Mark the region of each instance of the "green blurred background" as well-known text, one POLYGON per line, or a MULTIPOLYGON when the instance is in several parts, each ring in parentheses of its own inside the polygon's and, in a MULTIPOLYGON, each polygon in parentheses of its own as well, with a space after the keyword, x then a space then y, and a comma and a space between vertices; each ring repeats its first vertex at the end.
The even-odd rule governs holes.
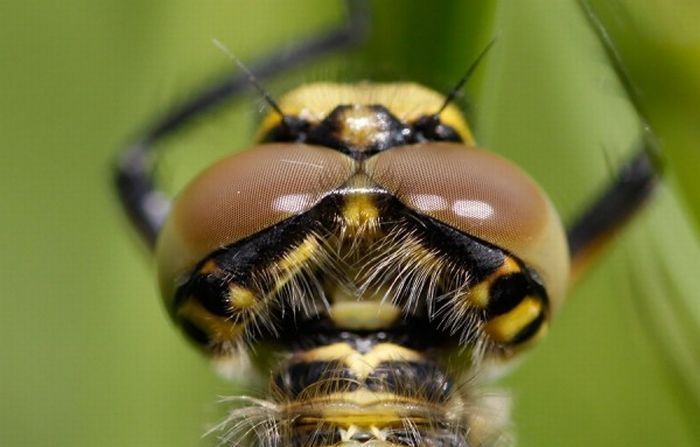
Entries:
MULTIPOLYGON (((121 144, 148 120, 184 98, 206 80, 231 69, 231 63, 210 41, 219 38, 246 62, 301 36, 308 36, 343 20, 343 6, 337 1, 129 0, 28 1, 0 3, 0 223, 2 306, 0 310, 0 446, 212 446, 216 441, 200 435, 226 411, 215 396, 236 394, 240 389, 216 377, 205 360, 171 326, 159 302, 150 258, 119 213, 110 186, 110 163, 121 144)), ((520 446, 699 446, 700 284, 697 260, 700 252, 691 216, 698 213, 697 147, 692 147, 697 126, 700 38, 694 26, 700 14, 693 2, 648 2, 644 10, 631 1, 593 2, 621 48, 632 78, 640 84, 642 106, 670 151, 669 184, 571 295, 548 337, 504 383, 514 397, 515 432, 520 446)), ((477 2, 447 1, 425 2, 375 1, 374 32, 368 46, 293 72, 267 84, 274 95, 305 81, 360 78, 418 80, 446 92, 493 34, 499 40, 468 89, 468 110, 480 143, 522 164, 546 189, 567 221, 628 155, 638 137, 638 118, 602 51, 599 41, 574 2, 540 0, 477 2)), ((252 93, 224 112, 205 119, 168 142, 172 153, 158 166, 161 179, 172 191, 217 157, 249 144, 261 103, 252 93)))

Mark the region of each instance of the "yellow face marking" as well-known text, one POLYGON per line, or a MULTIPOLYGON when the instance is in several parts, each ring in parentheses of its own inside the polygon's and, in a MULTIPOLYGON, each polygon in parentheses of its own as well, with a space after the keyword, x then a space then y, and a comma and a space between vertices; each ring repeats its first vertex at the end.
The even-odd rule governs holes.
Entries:
POLYGON ((476 305, 480 308, 486 308, 489 302, 491 281, 490 282, 488 279, 477 284, 469 289, 469 293, 467 299, 471 302, 476 305))
POLYGON ((234 340, 242 335, 244 328, 244 324, 237 324, 231 321, 212 314, 205 309, 198 301, 193 298, 188 298, 178 311, 179 316, 187 319, 206 332, 213 342, 224 342, 234 340))
MULTIPOLYGON (((373 371, 378 365, 384 362, 397 361, 419 361, 424 360, 424 356, 418 352, 393 343, 379 343, 372 348, 369 352, 364 355, 362 361, 366 365, 372 366, 372 370, 368 371, 367 375, 373 371)), ((361 370, 363 365, 347 365, 356 370, 361 370)), ((366 376, 361 377, 365 378, 366 376)))
MULTIPOLYGON (((380 392, 376 392, 363 388, 361 388, 353 391, 340 393, 334 393, 328 396, 330 401, 343 402, 362 407, 366 407, 386 403, 397 402, 407 400, 392 393, 380 392)), ((343 413, 344 409, 335 408, 335 413, 343 413)))
POLYGON ((485 325, 485 330, 496 342, 507 343, 514 339, 520 331, 537 318, 542 311, 542 303, 538 298, 528 296, 519 303, 514 309, 491 320, 485 325))
POLYGON ((327 415, 317 421, 335 425, 347 427, 354 425, 362 427, 370 427, 373 423, 384 427, 401 426, 403 418, 401 416, 393 414, 384 414, 372 412, 368 412, 364 410, 355 414, 327 415))
POLYGON ((200 270, 200 274, 205 275, 214 273, 218 271, 219 269, 217 265, 213 259, 209 259, 208 261, 204 263, 200 270))
POLYGON ((375 370, 377 366, 384 362, 395 361, 419 361, 424 360, 423 355, 416 351, 391 343, 380 343, 376 345, 368 352, 363 354, 352 348, 349 344, 343 342, 324 346, 301 353, 298 358, 304 362, 323 361, 327 362, 336 361, 341 361, 360 380, 364 380, 375 370))
POLYGON ((299 354, 299 359, 306 362, 321 361, 327 361, 325 362, 341 360, 348 356, 355 354, 358 354, 356 350, 352 348, 349 344, 342 342, 331 344, 312 349, 299 354))
POLYGON ((409 417, 414 424, 428 423, 428 415, 422 416, 420 412, 433 413, 441 411, 442 407, 429 404, 424 401, 402 397, 391 393, 375 392, 365 389, 359 389, 351 392, 337 393, 326 395, 315 400, 306 400, 302 402, 296 402, 286 406, 285 410, 290 413, 303 414, 306 408, 319 408, 321 415, 306 415, 298 418, 299 423, 306 424, 330 423, 344 428, 348 430, 353 426, 368 428, 374 426, 389 427, 399 425, 409 417))
POLYGON ((330 318, 337 327, 349 330, 378 330, 392 327, 396 321, 400 318, 401 310, 393 304, 379 301, 346 301, 334 303, 330 309, 330 318))
POLYGON ((258 301, 256 295, 250 290, 239 285, 235 284, 230 284, 228 297, 230 302, 233 309, 246 309, 251 307, 255 305, 258 301))
MULTIPOLYGON (((292 90, 278 101, 279 106, 285 115, 307 120, 313 124, 320 122, 339 105, 383 105, 402 122, 411 123, 424 116, 436 113, 444 102, 445 96, 430 89, 414 83, 395 83, 385 84, 363 83, 358 84, 314 83, 292 90)), ((474 145, 474 140, 468 125, 457 107, 450 103, 440 115, 441 122, 453 128, 468 145, 474 145)), ((273 128, 280 124, 282 118, 275 112, 271 112, 263 121, 258 132, 258 141, 273 128)))
POLYGON ((507 256, 505 259, 503 264, 499 268, 496 273, 500 276, 506 275, 512 273, 516 273, 521 271, 520 267, 513 257, 507 256))
POLYGON ((320 248, 319 244, 314 236, 308 236, 301 244, 289 251, 272 267, 273 273, 276 277, 274 291, 279 291, 297 274, 301 271, 310 260, 319 252, 320 248))
POLYGON ((406 418, 392 414, 383 414, 372 412, 364 413, 350 414, 330 415, 322 417, 302 417, 298 419, 299 423, 322 426, 329 424, 340 427, 347 428, 354 426, 368 428, 374 424, 386 427, 402 427, 402 422, 406 418))
POLYGON ((303 264, 310 260, 317 251, 319 247, 317 242, 314 237, 308 237, 298 246, 284 255, 284 256, 279 262, 277 266, 280 270, 286 271, 291 273, 299 271, 303 264))
MULTIPOLYGON (((187 319, 206 332, 213 343, 234 341, 243 334, 246 326, 245 318, 234 321, 212 314, 203 307, 197 300, 190 298, 178 310, 178 314, 187 319)), ((319 249, 318 241, 311 235, 299 245, 287 253, 272 267, 275 280, 275 291, 281 290, 313 257, 319 249)), ((262 303, 254 291, 237 284, 229 284, 228 291, 228 297, 232 310, 248 310, 262 303)), ((213 272, 219 270, 214 261, 210 260, 203 265, 201 272, 213 272)))
POLYGON ((344 207, 342 211, 342 215, 346 226, 352 229, 375 226, 379 218, 380 214, 371 196, 364 194, 351 194, 345 197, 344 207))

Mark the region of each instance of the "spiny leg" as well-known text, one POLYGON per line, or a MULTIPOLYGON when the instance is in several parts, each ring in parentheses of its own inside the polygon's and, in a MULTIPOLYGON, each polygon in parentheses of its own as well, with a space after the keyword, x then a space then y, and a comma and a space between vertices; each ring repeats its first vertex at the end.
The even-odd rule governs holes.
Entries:
POLYGON ((602 44, 607 57, 638 114, 644 130, 643 143, 630 159, 620 167, 612 182, 605 188, 571 224, 567 230, 572 262, 573 277, 577 278, 610 241, 615 233, 623 227, 636 212, 643 208, 655 189, 661 172, 660 146, 640 105, 639 94, 629 77, 615 46, 603 25, 599 20, 586 0, 580 0, 581 7, 602 44))
MULTIPOLYGON (((127 145, 118 158, 115 167, 115 186, 122 206, 133 225, 149 245, 153 247, 162 224, 169 211, 169 200, 166 194, 157 187, 153 174, 151 150, 156 142, 180 129, 202 114, 213 110, 232 100, 251 86, 248 75, 243 72, 236 72, 210 85, 156 121, 127 145)), ((364 40, 368 27, 368 12, 366 0, 346 0, 348 11, 348 19, 339 27, 269 55, 250 65, 250 71, 260 79, 264 79, 332 52, 353 46, 364 40)))

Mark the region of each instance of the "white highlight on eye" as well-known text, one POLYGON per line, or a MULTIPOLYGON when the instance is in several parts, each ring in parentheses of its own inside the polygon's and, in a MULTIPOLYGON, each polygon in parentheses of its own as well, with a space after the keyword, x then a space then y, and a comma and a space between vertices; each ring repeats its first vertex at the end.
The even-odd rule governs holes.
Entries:
POLYGON ((485 202, 477 200, 456 200, 452 206, 452 210, 458 215, 462 217, 473 218, 483 220, 490 218, 494 215, 494 210, 491 205, 485 202))
POLYGON ((301 212, 309 208, 312 201, 312 197, 311 194, 288 194, 275 198, 272 205, 273 209, 286 212, 295 213, 301 212))
POLYGON ((418 210, 428 212, 426 211, 430 211, 443 210, 449 208, 448 202, 442 197, 438 195, 430 194, 415 194, 411 196, 411 205, 418 210))

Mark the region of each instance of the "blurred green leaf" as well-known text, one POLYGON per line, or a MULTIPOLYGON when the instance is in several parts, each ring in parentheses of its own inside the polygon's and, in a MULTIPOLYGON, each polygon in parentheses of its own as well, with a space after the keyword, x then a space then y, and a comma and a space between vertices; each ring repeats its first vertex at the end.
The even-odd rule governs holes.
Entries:
MULTIPOLYGON (((241 389, 215 378, 206 361, 185 343, 161 309, 150 260, 131 233, 113 200, 108 169, 117 149, 135 130, 215 75, 231 69, 230 61, 210 43, 215 36, 247 61, 301 36, 308 36, 343 19, 341 2, 321 0, 292 1, 70 0, 60 2, 34 1, 5 3, 0 8, 1 100, 0 131, 3 136, 0 198, 2 217, 0 272, 3 291, 0 319, 0 446, 176 446, 213 445, 214 440, 199 437, 223 413, 214 396, 241 393, 241 389)), ((466 90, 479 143, 518 162, 540 182, 566 219, 574 216, 635 145, 639 120, 605 59, 597 38, 574 2, 527 1, 471 2, 452 0, 433 2, 373 1, 375 30, 368 47, 299 70, 269 84, 273 94, 307 81, 347 79, 347 65, 368 79, 417 80, 447 92, 493 35, 499 38, 466 90)), ((700 255, 683 211, 668 193, 662 195, 591 273, 555 321, 550 336, 507 381, 515 397, 516 430, 521 446, 698 445, 697 435, 687 422, 698 416, 679 385, 696 377, 698 278, 693 272, 700 255), (683 319, 678 319, 674 299, 682 299, 683 319), (670 295, 658 309, 659 295, 670 295)), ((652 54, 671 56, 648 65, 649 85, 643 92, 656 99, 646 110, 671 152, 671 169, 688 182, 697 163, 693 161, 690 100, 698 92, 696 70, 684 62, 692 43, 671 51, 631 36, 652 54), (664 78, 654 87, 655 72, 688 73, 664 78)), ((223 113, 206 118, 168 143, 174 151, 160 167, 164 180, 174 190, 217 156, 249 145, 259 113, 256 95, 249 95, 223 113)), ((691 25, 693 15, 667 16, 692 4, 655 2, 654 7, 668 9, 636 20, 657 34, 655 19, 667 17, 677 43, 698 35, 691 25)), ((614 39, 627 36, 625 28, 614 39)))
POLYGON ((663 144, 666 157, 697 223, 700 223, 700 180, 697 173, 700 161, 700 63, 700 3, 692 0, 680 0, 672 2, 653 1, 643 2, 627 0, 586 0, 616 49, 638 97, 639 106, 648 118, 663 144))

